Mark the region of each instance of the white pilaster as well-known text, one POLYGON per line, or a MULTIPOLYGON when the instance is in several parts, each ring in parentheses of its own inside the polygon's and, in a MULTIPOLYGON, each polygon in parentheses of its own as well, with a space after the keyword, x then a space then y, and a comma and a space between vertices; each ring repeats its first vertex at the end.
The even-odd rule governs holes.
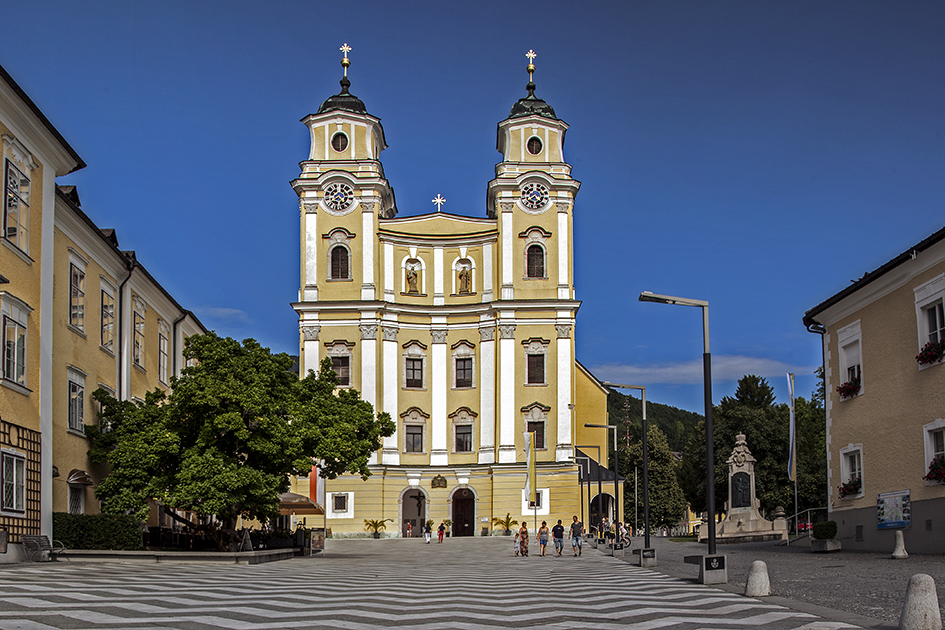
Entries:
POLYGON ((569 248, 570 240, 568 226, 568 221, 569 215, 567 210, 570 205, 560 202, 558 202, 558 223, 557 235, 558 245, 558 299, 570 299, 569 264, 570 260, 569 253, 569 248))
POLYGON ((479 368, 480 400, 479 433, 479 455, 478 460, 480 464, 490 464, 495 462, 495 344, 495 331, 494 322, 489 321, 485 327, 480 328, 479 368))
POLYGON ((374 257, 376 242, 374 230, 374 216, 373 211, 376 204, 369 202, 362 204, 362 230, 363 234, 362 245, 362 277, 361 300, 375 300, 374 270, 374 257))
POLYGON ((302 301, 317 301, 318 297, 318 245, 321 240, 317 232, 317 205, 313 202, 302 201, 302 231, 304 236, 302 268, 303 278, 302 293, 300 297, 302 301))
POLYGON ((499 412, 500 442, 498 454, 499 463, 515 463, 516 459, 515 436, 515 421, 516 417, 515 400, 516 379, 515 374, 515 361, 516 353, 514 333, 515 329, 515 324, 499 324, 500 335, 499 348, 500 372, 499 377, 499 412))
MULTIPOLYGON (((396 423, 398 419, 398 346, 397 341, 398 327, 383 324, 382 329, 383 339, 382 343, 383 361, 383 411, 387 412, 396 423)), ((395 430, 395 434, 384 438, 383 445, 382 463, 386 465, 399 465, 400 461, 399 433, 395 430)))
MULTIPOLYGON (((39 405, 40 455, 42 470, 40 477, 40 533, 53 539, 53 487, 52 468, 54 460, 53 445, 54 439, 53 380, 53 349, 52 345, 54 325, 54 264, 56 181, 54 168, 47 164, 43 171, 42 192, 42 206, 34 205, 34 212, 40 212, 42 220, 40 250, 31 252, 35 259, 42 262, 40 269, 40 318, 34 314, 30 319, 34 322, 39 321, 39 334, 29 339, 30 344, 38 343, 40 348, 39 382, 27 382, 31 387, 38 388, 39 405)), ((126 333, 131 338, 133 334, 126 333)), ((127 380, 122 382, 127 386, 127 380)))
POLYGON ((392 243, 388 242, 384 244, 384 264, 385 270, 383 292, 384 300, 388 302, 395 302, 395 280, 394 257, 394 248, 392 243))
POLYGON ((556 442, 556 461, 569 461, 573 458, 572 437, 572 414, 571 410, 572 398, 572 370, 573 364, 570 333, 572 328, 570 324, 557 324, 557 342, 556 347, 557 367, 556 442))
POLYGON ((431 451, 430 464, 434 466, 448 465, 447 412, 447 398, 449 371, 447 365, 447 357, 446 330, 432 330, 431 363, 429 373, 429 380, 431 391, 431 404, 432 408, 431 421, 431 451))
POLYGON ((444 291, 444 252, 442 247, 436 247, 434 250, 434 306, 440 306, 445 304, 444 291))
POLYGON ((309 371, 314 371, 317 375, 319 371, 320 353, 319 343, 320 327, 317 322, 307 321, 301 321, 300 325, 302 336, 303 362, 300 372, 300 379, 308 375, 309 371))
POLYGON ((500 206, 502 210, 501 216, 502 228, 502 276, 501 299, 514 299, 513 275, 514 263, 514 252, 513 215, 512 210, 515 204, 509 203, 501 203, 500 206))
POLYGON ((487 303, 493 301, 493 243, 485 243, 483 247, 482 282, 482 302, 487 303))
MULTIPOLYGON (((368 402, 377 410, 376 385, 376 367, 377 357, 376 340, 378 325, 371 319, 362 321, 372 323, 364 323, 360 324, 361 340, 360 352, 361 380, 361 397, 364 401, 368 402)), ((374 465, 378 463, 378 458, 376 450, 371 456, 368 463, 374 465)))

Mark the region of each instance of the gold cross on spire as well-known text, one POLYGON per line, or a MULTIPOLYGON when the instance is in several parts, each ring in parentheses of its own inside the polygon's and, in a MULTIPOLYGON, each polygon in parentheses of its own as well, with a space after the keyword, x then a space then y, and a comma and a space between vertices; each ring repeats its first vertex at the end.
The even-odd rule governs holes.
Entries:
POLYGON ((446 199, 441 197, 442 196, 438 193, 436 197, 432 201, 433 203, 437 205, 437 212, 441 212, 441 207, 446 201, 446 199))
POLYGON ((527 67, 527 70, 529 74, 529 81, 531 82, 533 79, 533 74, 535 70, 534 59, 538 55, 531 49, 524 55, 529 59, 529 63, 527 67))
POLYGON ((344 77, 348 76, 347 75, 347 69, 350 65, 350 62, 346 54, 352 50, 345 42, 339 50, 343 52, 344 57, 341 63, 344 69, 344 77))

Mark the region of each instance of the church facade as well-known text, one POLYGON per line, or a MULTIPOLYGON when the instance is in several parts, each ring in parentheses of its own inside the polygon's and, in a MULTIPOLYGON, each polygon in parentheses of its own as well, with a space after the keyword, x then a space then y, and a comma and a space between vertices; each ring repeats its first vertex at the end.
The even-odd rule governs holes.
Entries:
MULTIPOLYGON (((528 95, 514 104, 509 116, 498 124, 497 148, 502 157, 487 188, 487 203, 481 218, 438 212, 401 218, 379 157, 387 145, 381 122, 349 91, 347 45, 341 91, 303 119, 312 144, 293 187, 300 199, 301 283, 298 302, 301 373, 317 369, 322 358, 330 357, 342 387, 354 387, 378 411, 388 412, 398 427, 371 458, 372 477, 343 476, 323 483, 327 525, 335 535, 365 535, 364 519, 392 519, 386 535, 403 536, 409 522, 417 536, 425 520, 452 520, 453 535, 488 535, 494 517, 567 521, 582 512, 575 447, 589 445, 607 455, 607 431, 583 427, 585 422, 606 423, 606 388, 575 360, 575 323, 580 304, 574 294, 572 233, 575 199, 580 187, 563 155, 566 125, 546 102, 536 97, 529 64, 528 95), (538 505, 532 506, 525 494, 526 460, 524 433, 535 434, 538 505)), ((314 479, 293 479, 293 491, 316 496, 314 479)))

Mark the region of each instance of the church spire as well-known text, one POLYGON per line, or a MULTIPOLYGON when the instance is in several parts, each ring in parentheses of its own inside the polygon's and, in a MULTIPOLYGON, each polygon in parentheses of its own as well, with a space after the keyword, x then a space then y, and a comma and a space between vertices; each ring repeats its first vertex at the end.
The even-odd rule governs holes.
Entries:
POLYGON ((338 94, 331 97, 322 103, 318 110, 318 114, 333 110, 341 110, 361 114, 366 114, 367 110, 363 102, 348 91, 351 84, 347 76, 347 71, 350 65, 348 54, 352 49, 346 42, 339 49, 343 54, 343 58, 341 62, 343 69, 343 76, 340 82, 341 90, 338 94))
POLYGON ((526 68, 529 75, 529 80, 526 86, 528 92, 527 96, 521 99, 514 104, 510 113, 509 118, 516 118, 531 115, 538 115, 543 117, 558 120, 552 107, 543 100, 535 96, 536 85, 533 80, 533 76, 536 69, 534 60, 537 55, 531 48, 525 55, 530 60, 526 68))

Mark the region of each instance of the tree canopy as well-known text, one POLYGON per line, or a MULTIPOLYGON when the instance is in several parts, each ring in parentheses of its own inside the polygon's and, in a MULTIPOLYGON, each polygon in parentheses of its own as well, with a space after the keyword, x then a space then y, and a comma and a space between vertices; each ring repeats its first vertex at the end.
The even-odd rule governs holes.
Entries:
POLYGON ((337 379, 329 358, 322 361, 318 375, 312 372, 300 380, 291 370, 292 360, 286 353, 274 355, 251 338, 240 342, 211 333, 188 337, 183 354, 188 361, 179 378, 171 377, 171 394, 155 389, 142 402, 118 401, 99 388, 92 396, 101 404, 100 425, 85 427, 92 443, 89 454, 93 463, 107 465, 107 475, 95 489, 104 513, 147 514, 149 500, 158 499, 170 508, 214 516, 231 527, 238 515, 262 521, 278 514, 278 495, 289 488, 289 475, 309 475, 314 460, 319 460, 321 475, 332 479, 345 472, 369 476, 368 459, 383 437, 392 435, 396 427, 387 413, 378 413, 352 389, 337 389, 337 379))
MULTIPOLYGON (((677 524, 685 517, 686 501, 677 479, 677 462, 670 449, 664 432, 657 426, 650 425, 648 420, 647 443, 648 457, 648 478, 651 528, 659 526, 672 526, 677 524)), ((626 455, 621 458, 621 473, 626 481, 624 490, 625 520, 633 525, 635 513, 641 526, 644 524, 644 508, 642 482, 642 440, 635 440, 626 450, 626 455), (640 486, 636 502, 632 484, 635 466, 640 470, 640 486)))

